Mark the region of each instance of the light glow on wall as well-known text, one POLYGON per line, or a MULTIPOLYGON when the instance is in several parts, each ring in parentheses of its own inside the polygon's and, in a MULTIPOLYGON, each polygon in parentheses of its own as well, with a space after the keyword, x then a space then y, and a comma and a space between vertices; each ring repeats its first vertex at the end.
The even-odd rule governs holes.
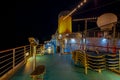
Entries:
POLYGON ((76 41, 73 37, 71 40, 71 43, 76 43, 76 41))
POLYGON ((28 56, 29 56, 29 52, 26 52, 25 55, 28 56))
POLYGON ((107 43, 107 39, 105 38, 104 37, 101 41, 102 46, 103 45, 106 45, 107 43))
POLYGON ((47 49, 48 53, 52 53, 52 48, 51 47, 47 47, 49 48, 47 49))
POLYGON ((71 33, 72 31, 72 20, 71 16, 67 17, 64 21, 63 18, 66 16, 61 16, 60 18, 59 16, 58 25, 58 32, 59 34, 66 33, 71 33))
POLYGON ((85 39, 83 39, 84 44, 85 43, 85 39))
POLYGON ((62 37, 61 33, 60 35, 59 33, 58 39, 61 39, 62 37))
POLYGON ((104 43, 108 40, 104 38, 102 40, 103 44, 104 43))
POLYGON ((65 39, 65 45, 67 43, 67 39, 65 37, 64 41, 65 39))

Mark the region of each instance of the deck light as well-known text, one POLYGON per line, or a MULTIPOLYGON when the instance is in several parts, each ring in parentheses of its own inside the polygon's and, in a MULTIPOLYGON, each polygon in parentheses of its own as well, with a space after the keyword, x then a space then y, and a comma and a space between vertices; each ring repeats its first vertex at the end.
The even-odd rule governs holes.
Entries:
POLYGON ((81 1, 80 5, 82 6, 83 4, 81 1))
POLYGON ((51 53, 52 52, 52 48, 50 47, 48 47, 47 51, 48 49, 48 53, 51 53))
POLYGON ((29 52, 27 52, 25 53, 26 57, 29 56, 29 52))
POLYGON ((61 33, 60 35, 59 33, 58 39, 61 39, 62 37, 61 33))
POLYGON ((83 40, 84 44, 85 42, 85 37, 83 40))
POLYGON ((106 43, 107 39, 105 38, 103 38, 102 41, 103 44, 106 43))
POLYGON ((80 5, 76 6, 79 8, 82 6, 80 5))
POLYGON ((71 43, 76 43, 76 41, 73 37, 71 40, 71 43))

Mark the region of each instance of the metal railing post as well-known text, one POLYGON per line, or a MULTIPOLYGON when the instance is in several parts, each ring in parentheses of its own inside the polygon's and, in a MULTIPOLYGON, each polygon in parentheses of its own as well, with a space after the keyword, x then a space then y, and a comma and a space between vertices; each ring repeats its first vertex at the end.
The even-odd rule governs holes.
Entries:
POLYGON ((26 46, 24 46, 24 58, 25 64, 27 62, 26 55, 26 46))
POLYGON ((30 44, 30 56, 32 56, 32 46, 30 44))
POLYGON ((85 61, 85 74, 87 74, 87 59, 86 55, 87 57, 86 52, 86 41, 87 29, 87 18, 85 21, 85 36, 84 49, 84 55, 85 59, 84 57, 85 61))
POLYGON ((34 58, 33 63, 33 70, 35 70, 36 66, 36 45, 34 45, 33 48, 33 60, 34 58))
POLYGON ((15 61, 15 49, 13 49, 13 71, 14 73, 15 61))

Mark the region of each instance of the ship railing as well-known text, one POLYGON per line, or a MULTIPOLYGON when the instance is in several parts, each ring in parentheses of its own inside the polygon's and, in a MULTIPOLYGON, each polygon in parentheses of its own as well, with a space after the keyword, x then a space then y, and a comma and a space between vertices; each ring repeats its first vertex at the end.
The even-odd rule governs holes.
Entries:
POLYGON ((97 51, 96 50, 100 52, 111 53, 118 53, 120 49, 119 45, 115 45, 117 46, 115 48, 111 46, 104 46, 91 44, 88 44, 87 46, 87 50, 93 51, 97 51))
MULTIPOLYGON (((108 47, 104 46, 92 45, 87 45, 88 49, 88 51, 94 51, 94 53, 96 49, 98 52, 98 54, 102 54, 106 56, 105 57, 106 62, 105 60, 106 64, 105 62, 106 68, 107 69, 108 69, 115 72, 120 74, 120 48, 117 44, 116 46, 118 46, 116 48, 109 46, 111 47, 106 46, 108 47), (90 47, 91 47, 91 48, 90 49, 90 47)), ((96 57, 96 56, 95 55, 95 57, 96 57)))
POLYGON ((28 58, 31 56, 31 50, 32 52, 31 47, 30 45, 24 45, 26 46, 22 46, 14 48, 1 51, 0 52, 0 80, 6 80, 14 74, 20 67, 26 63, 28 58))
MULTIPOLYGON (((88 31, 87 33, 87 37, 91 37, 100 38, 105 37, 105 32, 101 31, 88 31)), ((116 32, 115 37, 115 38, 120 39, 120 32, 116 32)), ((110 35, 108 36, 112 38, 113 34, 110 35)), ((110 31, 109 33, 111 33, 110 31)))
MULTIPOLYGON (((93 48, 91 52, 91 50, 87 50, 87 55, 86 53, 87 57, 86 57, 87 59, 85 60, 85 56, 83 52, 82 51, 84 50, 76 50, 72 52, 72 58, 75 64, 78 64, 79 63, 85 67, 89 69, 91 69, 99 72, 99 73, 103 72, 101 71, 107 69, 115 72, 120 74, 120 48, 118 48, 120 47, 116 48, 118 52, 114 53, 110 52, 106 52, 109 50, 105 51, 101 51, 102 48, 106 48, 102 50, 106 50, 107 47, 101 46, 97 46, 93 45, 95 46, 91 45, 87 45, 87 47, 90 46, 88 47, 93 47, 94 49, 93 48), (96 48, 100 48, 99 50, 96 48), (87 61, 87 63, 84 62, 87 61), (87 67, 85 65, 86 63, 87 67), (96 49, 98 50, 95 50, 96 49)), ((113 47, 109 47, 109 49, 113 49, 113 47)))

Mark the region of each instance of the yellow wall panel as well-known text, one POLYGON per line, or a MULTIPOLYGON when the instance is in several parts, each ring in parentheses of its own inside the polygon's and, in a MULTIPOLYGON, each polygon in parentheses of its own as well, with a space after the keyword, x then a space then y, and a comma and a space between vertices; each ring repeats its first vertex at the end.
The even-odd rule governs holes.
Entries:
POLYGON ((72 20, 71 16, 70 16, 63 20, 63 18, 66 16, 61 16, 60 18, 59 16, 58 25, 58 30, 59 34, 66 33, 71 33, 72 31, 72 20))

